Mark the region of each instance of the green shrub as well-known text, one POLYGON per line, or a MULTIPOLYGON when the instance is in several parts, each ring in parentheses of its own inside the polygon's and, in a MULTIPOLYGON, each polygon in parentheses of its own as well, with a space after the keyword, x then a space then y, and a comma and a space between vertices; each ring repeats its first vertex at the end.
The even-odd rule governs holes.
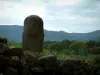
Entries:
POLYGON ((100 54, 100 47, 94 47, 90 49, 90 53, 93 54, 100 54))
POLYGON ((92 63, 93 65, 97 65, 100 66, 100 55, 96 55, 93 60, 92 63))

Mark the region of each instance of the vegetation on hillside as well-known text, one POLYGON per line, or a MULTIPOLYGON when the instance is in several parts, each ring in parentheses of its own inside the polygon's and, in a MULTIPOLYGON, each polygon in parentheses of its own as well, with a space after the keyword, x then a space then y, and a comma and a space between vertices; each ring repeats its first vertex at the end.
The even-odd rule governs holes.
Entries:
POLYGON ((20 47, 20 49, 22 45, 20 45, 22 44, 14 41, 9 41, 8 44, 10 46, 20 47))
MULTIPOLYGON (((58 58, 70 59, 74 59, 77 60, 78 59, 85 60, 89 62, 91 62, 91 64, 96 64, 94 63, 100 64, 100 58, 99 60, 100 56, 100 42, 94 41, 90 40, 92 41, 83 42, 79 41, 72 40, 74 41, 66 40, 64 40, 59 42, 57 41, 45 41, 44 44, 44 49, 42 53, 40 54, 45 55, 55 54, 58 58)), ((8 44, 10 46, 12 46, 21 47, 21 43, 18 43, 13 41, 9 41, 8 44)), ((29 51, 28 51, 28 52, 32 53, 29 51)))

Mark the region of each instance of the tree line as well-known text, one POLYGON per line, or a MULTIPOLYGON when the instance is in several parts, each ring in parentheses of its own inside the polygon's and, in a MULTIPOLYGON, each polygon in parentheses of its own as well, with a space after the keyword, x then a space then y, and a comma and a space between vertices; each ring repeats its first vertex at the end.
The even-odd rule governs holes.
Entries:
POLYGON ((80 41, 72 40, 73 41, 68 40, 65 40, 61 41, 45 41, 44 44, 44 49, 49 49, 47 50, 61 52, 67 54, 79 54, 81 55, 84 54, 82 55, 86 54, 84 55, 91 54, 100 54, 100 41, 93 41, 93 40, 82 42, 84 41, 80 41))

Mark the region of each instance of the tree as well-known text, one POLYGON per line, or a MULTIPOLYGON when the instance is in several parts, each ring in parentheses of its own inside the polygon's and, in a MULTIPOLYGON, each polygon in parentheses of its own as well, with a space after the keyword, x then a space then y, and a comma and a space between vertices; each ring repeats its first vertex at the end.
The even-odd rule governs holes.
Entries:
POLYGON ((50 45, 49 46, 50 51, 51 50, 55 50, 59 52, 63 49, 62 44, 61 46, 61 42, 57 42, 59 43, 54 43, 50 45))
POLYGON ((64 40, 61 42, 64 48, 65 49, 69 49, 69 44, 70 46, 71 42, 70 40, 64 40))
POLYGON ((90 48, 90 52, 93 54, 100 54, 100 47, 95 47, 97 46, 90 48))
POLYGON ((81 51, 84 50, 85 52, 86 46, 84 42, 74 41, 72 44, 71 42, 70 49, 75 51, 76 55, 77 54, 81 51))
POLYGON ((95 46, 98 47, 100 47, 100 41, 96 41, 98 42, 95 42, 95 46))
POLYGON ((91 47, 95 46, 96 42, 91 40, 87 42, 86 41, 87 48, 93 48, 91 47))

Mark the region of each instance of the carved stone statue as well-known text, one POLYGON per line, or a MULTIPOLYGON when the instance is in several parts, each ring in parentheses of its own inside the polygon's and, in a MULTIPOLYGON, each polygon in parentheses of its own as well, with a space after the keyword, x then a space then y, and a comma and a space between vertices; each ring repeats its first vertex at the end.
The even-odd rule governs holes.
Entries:
POLYGON ((22 41, 22 45, 23 49, 27 50, 31 50, 33 52, 38 52, 39 53, 43 51, 43 47, 44 37, 43 21, 39 16, 35 15, 31 15, 27 17, 26 17, 24 21, 24 29, 22 41))

